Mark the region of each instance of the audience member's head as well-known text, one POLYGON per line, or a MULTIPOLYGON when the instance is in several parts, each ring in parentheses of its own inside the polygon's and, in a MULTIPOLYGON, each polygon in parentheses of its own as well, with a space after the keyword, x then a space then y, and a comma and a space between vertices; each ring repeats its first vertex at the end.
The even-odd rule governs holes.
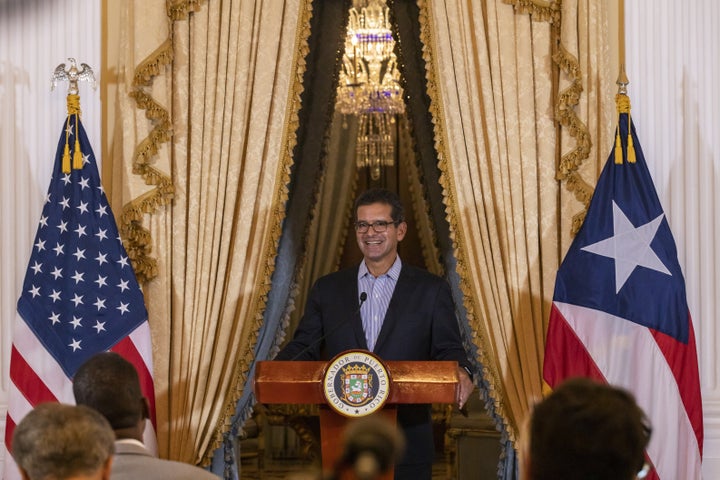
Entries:
POLYGON ((343 478, 343 473, 349 471, 353 472, 353 478, 360 480, 373 480, 379 478, 389 470, 404 453, 405 440, 400 430, 391 422, 381 416, 373 415, 354 420, 348 426, 344 434, 343 443, 343 451, 337 465, 332 479, 343 478))
POLYGON ((148 416, 148 405, 147 400, 142 393, 137 372, 132 364, 115 352, 104 352, 95 355, 88 359, 77 371, 73 380, 73 391, 77 405, 86 405, 100 412, 110 423, 118 438, 134 438, 141 441, 144 428, 144 421, 148 416))
POLYGON ((649 442, 651 430, 645 415, 631 394, 622 389, 583 378, 575 378, 562 383, 552 394, 536 405, 530 417, 527 434, 523 478, 530 480, 594 480, 633 480, 643 468, 645 461, 644 451, 649 442))
POLYGON ((80 478, 91 480, 109 480, 115 438, 114 433, 106 419, 97 412, 87 407, 66 405, 55 403, 46 403, 39 405, 25 416, 15 429, 12 440, 12 453, 24 480, 68 480, 80 478))

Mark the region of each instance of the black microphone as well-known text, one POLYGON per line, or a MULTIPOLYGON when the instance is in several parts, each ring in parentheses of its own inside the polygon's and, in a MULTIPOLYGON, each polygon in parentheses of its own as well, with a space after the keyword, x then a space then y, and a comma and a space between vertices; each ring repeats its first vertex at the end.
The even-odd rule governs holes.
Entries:
POLYGON ((359 297, 359 303, 358 307, 351 315, 347 316, 344 320, 340 322, 332 329, 323 335, 312 342, 291 358, 290 361, 296 360, 302 356, 318 344, 347 324, 360 310, 365 301, 367 300, 368 296, 366 292, 362 292, 359 297))

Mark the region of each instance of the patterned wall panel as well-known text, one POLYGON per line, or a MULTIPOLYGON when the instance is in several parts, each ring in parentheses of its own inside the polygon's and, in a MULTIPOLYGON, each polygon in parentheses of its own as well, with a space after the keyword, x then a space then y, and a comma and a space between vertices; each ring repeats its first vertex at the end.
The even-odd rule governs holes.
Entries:
MULTIPOLYGON (((0 0, 0 203, 0 363, 0 439, 4 437, 12 327, 15 321, 15 309, 51 174, 57 143, 66 113, 67 83, 61 83, 54 91, 50 90, 52 74, 56 66, 72 57, 93 67, 99 80, 101 43, 101 0, 0 0)), ((101 115, 100 89, 94 90, 87 84, 82 84, 80 91, 83 122, 98 158, 101 151, 100 135, 101 115)), ((0 473, 5 459, 0 454, 0 473)))
POLYGON ((716 326, 720 315, 720 218, 720 93, 717 88, 720 74, 720 3, 714 0, 694 0, 686 2, 642 0, 626 2, 626 70, 630 80, 629 93, 632 103, 632 112, 647 161, 676 239, 680 261, 685 273, 689 305, 693 318, 697 340, 705 422, 704 478, 720 478, 720 360, 717 347, 720 343, 720 329, 716 326))

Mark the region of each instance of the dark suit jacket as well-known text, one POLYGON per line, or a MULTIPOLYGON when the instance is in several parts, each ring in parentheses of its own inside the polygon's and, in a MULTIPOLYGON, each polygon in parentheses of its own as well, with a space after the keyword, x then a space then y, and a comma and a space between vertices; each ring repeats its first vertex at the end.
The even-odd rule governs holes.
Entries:
MULTIPOLYGON (((384 360, 457 360, 461 366, 470 367, 466 353, 462 345, 454 305, 449 287, 445 280, 424 270, 403 264, 390 304, 373 352, 384 360)), ((359 295, 357 283, 358 266, 330 274, 317 280, 310 292, 304 314, 292 340, 277 356, 277 360, 328 360, 348 349, 367 349, 358 303, 359 295)), ((434 449, 429 405, 403 405, 398 410, 398 420, 406 436, 406 454, 401 463, 410 464, 433 462, 434 449)))

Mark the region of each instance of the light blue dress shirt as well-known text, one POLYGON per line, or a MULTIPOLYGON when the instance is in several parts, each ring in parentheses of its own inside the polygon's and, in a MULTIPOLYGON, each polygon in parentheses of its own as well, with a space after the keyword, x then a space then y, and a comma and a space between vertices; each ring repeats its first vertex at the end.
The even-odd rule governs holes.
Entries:
POLYGON ((358 289, 359 295, 364 291, 367 295, 367 299, 361 306, 360 311, 368 348, 368 350, 373 351, 380 331, 402 267, 402 263, 398 254, 392 266, 385 274, 375 277, 370 273, 364 261, 360 265, 358 272, 358 289))

